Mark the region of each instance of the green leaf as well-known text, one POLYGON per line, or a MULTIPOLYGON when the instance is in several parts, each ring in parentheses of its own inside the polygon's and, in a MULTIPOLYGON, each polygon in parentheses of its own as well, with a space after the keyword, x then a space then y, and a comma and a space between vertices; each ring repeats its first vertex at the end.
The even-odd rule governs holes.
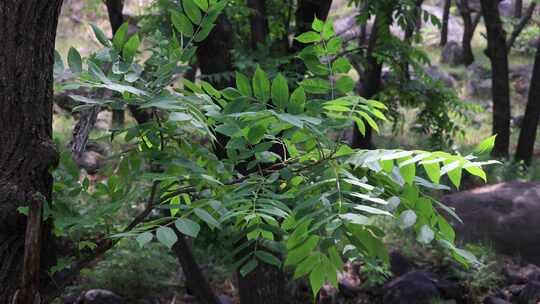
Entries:
POLYGON ((212 30, 213 28, 213 24, 209 24, 207 25, 203 25, 201 29, 199 30, 194 39, 195 42, 200 42, 206 39, 212 30))
POLYGON ((433 183, 438 184, 439 184, 440 180, 440 164, 438 163, 424 163, 423 166, 426 173, 433 183))
POLYGON ((216 221, 206 210, 198 208, 195 208, 193 211, 201 220, 205 222, 212 227, 215 227, 220 228, 220 226, 219 222, 216 221))
POLYGON ((316 78, 312 79, 307 79, 303 80, 300 84, 305 90, 306 92, 314 94, 327 94, 330 90, 331 89, 330 85, 327 80, 319 79, 320 78, 316 78))
POLYGON ((183 14, 175 11, 171 11, 171 20, 175 29, 182 34, 187 37, 192 37, 194 33, 194 29, 192 24, 187 17, 183 14))
POLYGON ((420 229, 420 230, 417 236, 417 240, 422 243, 424 244, 428 244, 432 242, 435 236, 433 231, 429 226, 425 225, 423 225, 420 229))
POLYGON ((482 168, 480 166, 474 165, 471 164, 463 167, 466 171, 473 175, 480 177, 485 182, 487 182, 487 178, 486 174, 482 168))
POLYGON ((71 71, 76 74, 80 74, 82 71, 82 59, 79 53, 75 48, 71 47, 69 50, 68 55, 68 64, 70 68, 71 71))
POLYGON ((321 32, 323 29, 324 23, 325 22, 319 19, 315 16, 312 25, 312 29, 317 32, 321 32))
POLYGON ((268 264, 273 265, 277 267, 281 267, 281 261, 276 257, 270 253, 269 253, 265 251, 258 250, 256 251, 255 252, 255 256, 264 262, 268 264))
POLYGON ((258 124, 250 128, 247 135, 247 138, 250 144, 254 145, 260 142, 264 137, 266 131, 266 127, 262 124, 258 124))
POLYGON ((333 26, 333 22, 331 20, 327 20, 324 25, 323 29, 322 34, 323 39, 326 40, 330 39, 334 34, 333 26))
POLYGON ((345 93, 351 92, 354 88, 354 83, 353 79, 349 76, 346 75, 339 78, 336 82, 336 87, 340 92, 345 93))
POLYGON ((236 86, 238 90, 242 95, 247 96, 252 96, 252 91, 251 86, 249 80, 244 74, 237 72, 236 73, 236 86))
POLYGON ((332 64, 332 68, 334 73, 348 73, 352 67, 349 61, 344 57, 340 57, 332 64))
POLYGON ((292 114, 300 114, 304 112, 305 105, 306 101, 306 95, 304 89, 300 86, 294 90, 290 98, 290 100, 287 107, 287 111, 292 114))
POLYGON ((287 81, 285 77, 284 77, 280 72, 272 82, 271 92, 272 98, 272 102, 277 108, 281 109, 285 109, 285 107, 288 103, 289 95, 289 90, 287 81))
POLYGON ((339 216, 340 218, 349 222, 353 224, 360 225, 365 225, 369 224, 369 218, 363 215, 352 213, 345 213, 347 214, 342 214, 339 216))
POLYGON ((152 241, 153 237, 153 234, 149 232, 145 232, 141 234, 139 234, 136 238, 136 240, 141 248, 143 247, 151 241, 152 241))
POLYGON ((310 274, 309 278, 311 289, 312 287, 313 296, 316 296, 319 291, 322 287, 325 281, 325 269, 322 267, 315 267, 310 274))
POLYGON ((185 13, 188 17, 195 25, 199 25, 201 22, 202 17, 201 12, 199 8, 196 3, 192 0, 182 0, 183 7, 185 13))
POLYGON ((316 267, 319 265, 319 259, 320 255, 318 252, 315 254, 311 255, 304 260, 296 267, 293 278, 297 279, 305 275, 310 272, 316 267))
POLYGON ((252 259, 243 265, 239 271, 242 276, 244 277, 255 269, 258 265, 258 261, 256 259, 252 259))
POLYGON ((111 47, 111 43, 109 39, 106 36, 95 24, 91 24, 91 26, 95 35, 96 39, 104 46, 107 47, 111 47))
POLYGON ((439 215, 438 218, 438 225, 440 233, 442 234, 445 239, 452 243, 455 241, 455 232, 451 225, 449 224, 443 216, 439 215))
POLYGON ((406 210, 400 214, 399 220, 398 224, 399 228, 403 230, 413 226, 416 222, 417 218, 417 216, 415 212, 411 210, 406 210))
POLYGON ((263 102, 267 102, 269 100, 270 96, 270 83, 266 74, 262 69, 258 66, 253 77, 252 81, 254 93, 255 97, 259 100, 263 102))
POLYGON ((486 139, 479 144, 478 144, 474 150, 474 153, 477 154, 483 154, 491 152, 492 148, 493 149, 496 139, 497 135, 494 135, 486 139))
POLYGON ((178 230, 182 233, 193 238, 196 238, 200 230, 200 225, 197 223, 189 219, 185 218, 180 218, 175 221, 175 225, 178 230))
POLYGON ((202 11, 207 12, 209 7, 208 2, 208 0, 194 0, 195 3, 202 11))
POLYGON ((124 22, 114 35, 113 40, 113 45, 116 50, 120 52, 123 48, 123 47, 127 40, 128 30, 129 26, 128 22, 124 22))
POLYGON ((171 249, 178 239, 173 229, 163 226, 157 229, 156 234, 158 241, 170 249, 171 249))
POLYGON ((301 43, 308 44, 308 43, 319 42, 321 39, 321 35, 318 33, 312 31, 308 31, 308 32, 303 33, 297 37, 295 39, 301 43))
POLYGON ((320 238, 316 235, 312 235, 298 247, 293 249, 288 252, 286 260, 284 265, 296 265, 308 256, 318 244, 320 238))
POLYGON ((138 34, 133 34, 135 35, 131 36, 124 46, 123 51, 123 56, 126 61, 132 61, 139 47, 140 43, 139 36, 138 34))
MULTIPOLYGON (((416 168, 415 164, 409 164, 404 166, 400 166, 399 171, 406 183, 410 185, 413 183, 416 175, 416 168)), ((401 160, 405 161, 412 158, 410 157, 406 157, 401 160)))

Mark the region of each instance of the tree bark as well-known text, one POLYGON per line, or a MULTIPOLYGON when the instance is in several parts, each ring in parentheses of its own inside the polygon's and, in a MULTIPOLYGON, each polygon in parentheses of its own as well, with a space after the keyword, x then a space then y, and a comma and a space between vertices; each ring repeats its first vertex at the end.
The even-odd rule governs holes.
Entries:
POLYGON ((523 5, 523 0, 515 0, 514 15, 514 16, 516 19, 520 19, 522 17, 523 5))
POLYGON ((449 21, 450 11, 452 0, 445 0, 444 2, 443 15, 442 20, 441 39, 440 44, 441 46, 445 46, 447 44, 448 40, 448 31, 449 21))
POLYGON ((247 3, 248 8, 252 10, 250 14, 251 36, 251 47, 253 50, 257 49, 257 46, 265 42, 269 34, 269 30, 268 21, 266 15, 266 0, 248 0, 247 3))
POLYGON ((473 22, 471 11, 467 0, 459 0, 458 3, 459 10, 461 15, 463 19, 464 26, 464 30, 462 40, 462 58, 465 65, 468 66, 474 62, 474 55, 472 51, 471 43, 474 35, 475 27, 475 22, 473 22))
MULTIPOLYGON (((44 202, 51 204, 52 186, 52 177, 49 170, 58 164, 58 155, 52 139, 53 73, 55 36, 62 0, 29 0, 25 1, 3 0, 0 4, 0 42, 0 106, 0 191, 0 304, 10 304, 15 293, 20 287, 23 271, 23 261, 27 218, 16 210, 21 207, 44 202)), ((51 232, 51 223, 44 222, 40 234, 36 244, 44 244, 34 249, 40 252, 40 271, 41 283, 39 292, 43 292, 48 277, 46 273, 47 269, 56 262, 54 243, 51 232)))
POLYGON ((530 165, 532 158, 538 125, 540 118, 540 42, 538 42, 534 66, 530 84, 528 102, 526 108, 520 133, 515 158, 519 161, 523 161, 526 165, 530 165))
POLYGON ((220 300, 215 295, 210 285, 206 279, 195 258, 187 241, 182 233, 175 229, 178 239, 177 243, 173 246, 173 250, 181 265, 187 279, 189 287, 194 294, 198 301, 198 303, 205 304, 220 304, 220 300))
MULTIPOLYGON (((298 0, 298 7, 295 14, 296 22, 295 36, 297 36, 312 29, 311 27, 315 16, 316 17, 321 20, 326 20, 328 16, 332 2, 332 0, 298 0)), ((301 50, 305 45, 294 40, 292 50, 294 52, 301 50)))
POLYGON ((497 1, 487 0, 481 0, 482 14, 483 14, 487 30, 488 47, 486 53, 491 62, 492 70, 493 120, 493 134, 497 134, 497 138, 495 144, 492 155, 496 157, 507 157, 509 152, 510 124, 510 119, 511 115, 510 110, 509 83, 509 74, 508 53, 506 45, 506 34, 503 27, 499 12, 497 1))
POLYGON ((285 293, 285 276, 283 270, 274 266, 259 261, 258 267, 244 277, 238 273, 238 285, 240 300, 240 304, 250 304, 254 303, 261 304, 285 304, 290 302, 285 293))
MULTIPOLYGON (((374 54, 379 45, 380 41, 379 37, 390 34, 389 29, 390 20, 388 20, 388 16, 383 16, 379 14, 376 17, 373 29, 369 39, 368 49, 366 55, 366 59, 367 63, 363 77, 364 81, 360 87, 359 94, 365 98, 371 98, 377 94, 380 90, 383 64, 376 58, 374 54)), ((352 148, 361 149, 373 149, 372 136, 372 128, 365 122, 366 135, 362 135, 356 123, 355 122, 353 129, 352 148)))
MULTIPOLYGON (((112 38, 115 34, 124 22, 123 10, 124 4, 124 0, 106 0, 105 2, 107 9, 110 23, 112 31, 112 38)), ((122 109, 112 109, 112 124, 115 128, 119 128, 123 127, 125 120, 125 111, 122 109)))

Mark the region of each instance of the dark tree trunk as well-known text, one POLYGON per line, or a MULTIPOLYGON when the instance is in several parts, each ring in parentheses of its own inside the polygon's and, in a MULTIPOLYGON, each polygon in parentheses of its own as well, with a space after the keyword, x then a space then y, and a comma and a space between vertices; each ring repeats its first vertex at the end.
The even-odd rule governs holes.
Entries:
MULTIPOLYGON (((371 33, 366 57, 367 64, 366 65, 365 71, 362 76, 364 80, 359 89, 359 94, 365 98, 371 98, 377 94, 380 91, 381 85, 382 70, 383 64, 373 55, 379 45, 380 41, 379 37, 390 34, 389 31, 389 26, 390 22, 389 17, 381 17, 381 15, 377 15, 374 26, 371 33)), ((353 137, 351 145, 353 148, 362 149, 373 149, 372 136, 372 130, 366 122, 365 124, 366 130, 365 135, 361 134, 358 126, 354 123, 353 132, 353 137)))
POLYGON ((200 70, 202 75, 201 77, 212 84, 216 88, 221 89, 234 85, 234 77, 233 73, 234 69, 231 52, 234 46, 233 41, 233 29, 231 24, 226 15, 222 14, 218 19, 214 28, 208 37, 198 45, 196 56, 198 60, 200 70), (229 77, 207 77, 209 76, 230 73, 229 77))
MULTIPOLYGON (((295 15, 296 19, 296 23, 295 36, 297 36, 312 29, 311 27, 315 16, 321 20, 326 20, 328 16, 332 2, 332 0, 298 0, 298 7, 295 15)), ((301 50, 306 44, 299 43, 295 40, 293 43, 293 51, 295 52, 301 50)))
MULTIPOLYGON (((421 17, 422 11, 422 5, 425 0, 416 0, 415 8, 412 14, 415 20, 415 24, 411 22, 407 24, 404 35, 404 41, 411 47, 413 43, 413 37, 415 30, 420 31, 422 21, 421 17)), ((402 72, 403 77, 405 81, 410 80, 409 63, 407 58, 403 58, 401 66, 402 72)))
POLYGON ((520 133, 518 143, 516 154, 516 160, 523 161, 526 165, 530 165, 533 153, 537 130, 540 118, 540 42, 538 42, 534 66, 529 91, 528 103, 527 104, 520 133))
MULTIPOLYGON (((23 269, 23 257, 25 241, 26 217, 18 212, 17 208, 34 204, 51 204, 52 184, 53 180, 49 170, 55 167, 58 161, 58 155, 52 139, 53 73, 55 36, 62 0, 29 0, 25 1, 1 0, 0 5, 0 93, 0 228, 0 304, 10 304, 15 292, 20 286, 23 269)), ((41 252, 40 274, 42 292, 47 281, 46 271, 55 261, 55 252, 50 223, 44 223, 41 229, 39 242, 44 245, 34 249, 41 252)))
POLYGON ((249 304, 253 303, 262 304, 285 304, 290 302, 285 292, 285 276, 283 270, 274 266, 259 262, 257 268, 244 277, 238 274, 238 285, 240 300, 241 304, 249 304))
POLYGON ((189 244, 183 234, 176 230, 176 233, 178 237, 177 243, 173 246, 173 250, 181 265, 185 275, 190 291, 193 292, 199 303, 204 304, 220 304, 219 300, 215 295, 211 287, 197 263, 191 249, 189 244))
MULTIPOLYGON (((114 35, 124 22, 123 10, 124 4, 124 0, 106 0, 105 2, 107 9, 110 23, 112 31, 112 37, 114 35)), ((115 128, 121 128, 124 124, 125 118, 125 114, 124 110, 120 109, 114 109, 112 112, 112 123, 115 128)))
POLYGON ((441 39, 440 44, 441 46, 445 46, 448 40, 448 31, 449 21, 450 11, 452 0, 445 0, 444 2, 443 15, 442 20, 441 39))
POLYGON ((488 47, 486 53, 491 62, 492 70, 493 120, 493 134, 498 134, 492 154, 493 156, 502 157, 507 157, 509 152, 510 124, 510 119, 511 115, 510 110, 509 83, 509 74, 508 53, 506 45, 506 34, 503 27, 499 12, 497 1, 487 0, 481 0, 482 11, 487 30, 488 47))
POLYGON ((269 34, 269 30, 268 21, 266 15, 266 0, 248 0, 247 5, 251 10, 250 16, 251 34, 251 45, 252 49, 256 49, 259 44, 264 44, 269 34))
POLYGON ((474 35, 475 27, 475 23, 473 20, 471 11, 467 0, 459 0, 458 3, 460 13, 463 19, 464 26, 464 30, 462 40, 462 58, 465 65, 468 66, 474 62, 474 55, 472 51, 471 43, 474 35))
POLYGON ((522 17, 523 5, 523 0, 515 0, 514 15, 514 16, 516 19, 520 19, 522 17))

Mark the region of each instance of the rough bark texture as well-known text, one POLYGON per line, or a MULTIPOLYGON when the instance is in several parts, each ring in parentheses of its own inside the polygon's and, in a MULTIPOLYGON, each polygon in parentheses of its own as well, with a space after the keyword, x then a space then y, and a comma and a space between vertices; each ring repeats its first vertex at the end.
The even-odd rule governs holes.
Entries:
POLYGON ((191 290, 197 298, 198 302, 202 304, 220 304, 220 300, 215 295, 213 291, 198 265, 189 245, 184 236, 180 232, 176 230, 176 233, 178 237, 177 243, 173 246, 173 250, 181 265, 189 284, 191 290))
MULTIPOLYGON (((124 5, 123 0, 106 0, 105 2, 107 9, 110 23, 112 31, 112 37, 114 35, 124 22, 123 9, 124 5)), ((112 111, 112 115, 113 113, 112 120, 113 126, 120 128, 124 125, 125 117, 125 111, 121 109, 116 109, 112 111)))
MULTIPOLYGON (((44 198, 47 203, 51 203, 52 179, 48 169, 57 165, 58 155, 52 140, 53 72, 55 33, 62 0, 1 0, 0 5, 0 92, 0 182, 0 304, 8 304, 21 283, 26 223, 26 217, 17 211, 18 207, 27 206, 38 198, 44 198)), ((55 260, 54 249, 54 242, 51 236, 50 223, 44 223, 41 235, 41 277, 47 279, 46 271, 55 260)))
POLYGON ((540 42, 538 42, 533 72, 530 85, 528 101, 518 142, 516 154, 516 160, 524 161, 526 165, 530 165, 534 149, 534 145, 538 126, 540 118, 540 42))
POLYGON ((459 10, 461 15, 463 19, 464 26, 464 30, 462 40, 462 48, 463 52, 462 56, 464 64, 467 66, 474 62, 474 57, 471 45, 472 39, 474 35, 475 25, 473 20, 471 11, 469 5, 468 0, 459 0, 458 3, 459 10))
POLYGON ((493 120, 493 134, 497 134, 495 145, 491 155, 498 157, 507 157, 509 150, 510 126, 510 117, 509 74, 508 53, 506 45, 506 34, 503 27, 498 7, 498 2, 490 0, 481 0, 482 12, 487 30, 488 46, 486 53, 491 61, 492 71, 493 120))
POLYGON ((522 17, 523 5, 523 0, 515 0, 514 16, 517 20, 518 19, 522 17))
MULTIPOLYGON (((371 98, 380 91, 383 64, 376 59, 374 53, 380 41, 379 37, 390 34, 389 29, 390 20, 388 18, 381 15, 377 15, 370 39, 366 56, 367 64, 363 75, 362 76, 364 80, 359 89, 359 94, 365 98, 371 98)), ((365 123, 366 129, 365 135, 361 134, 358 126, 354 124, 353 132, 352 147, 360 149, 369 149, 373 148, 372 137, 372 130, 367 123, 365 123)))
POLYGON ((266 40, 269 34, 269 30, 268 21, 266 15, 266 0, 248 0, 247 5, 251 10, 250 18, 251 32, 251 45, 252 49, 256 49, 258 45, 263 44, 266 40))
POLYGON ((442 20, 441 39, 440 44, 441 46, 445 46, 448 40, 448 27, 449 21, 450 11, 452 0, 445 0, 444 2, 443 15, 442 20))
POLYGON ((250 304, 254 303, 261 304, 284 304, 289 303, 285 291, 285 276, 282 270, 274 266, 259 261, 257 268, 244 277, 238 274, 238 286, 241 304, 250 304))

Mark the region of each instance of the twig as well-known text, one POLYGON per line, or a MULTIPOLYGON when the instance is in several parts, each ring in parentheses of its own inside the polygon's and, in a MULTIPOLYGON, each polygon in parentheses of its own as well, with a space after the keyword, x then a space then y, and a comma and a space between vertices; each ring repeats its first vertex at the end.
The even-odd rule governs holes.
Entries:
POLYGON ((536 2, 532 1, 525 14, 524 15, 516 25, 513 30, 511 35, 507 43, 507 50, 510 51, 514 44, 517 39, 521 33, 532 17, 534 11, 536 7, 536 2))

